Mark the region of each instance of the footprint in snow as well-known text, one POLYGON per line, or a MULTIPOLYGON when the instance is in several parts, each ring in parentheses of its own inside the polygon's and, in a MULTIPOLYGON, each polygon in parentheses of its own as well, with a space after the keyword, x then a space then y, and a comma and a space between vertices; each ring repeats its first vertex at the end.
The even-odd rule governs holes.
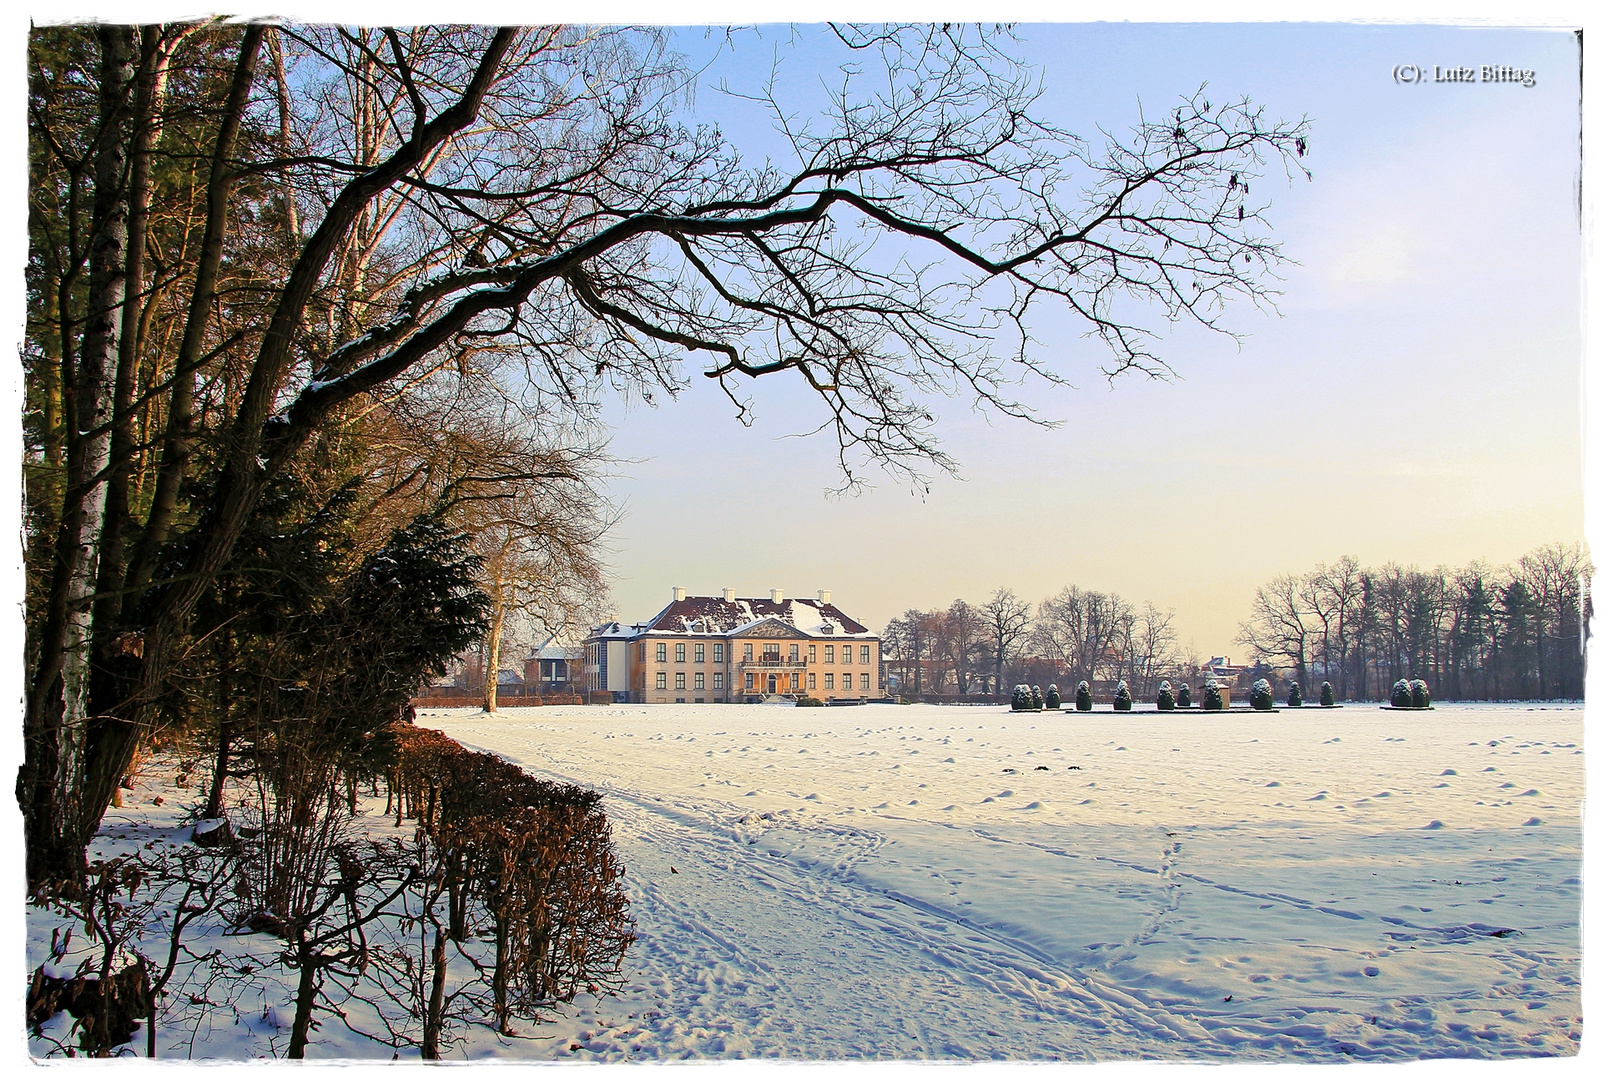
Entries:
POLYGON ((1000 792, 996 797, 1001 798, 1006 798, 1014 796, 1014 791, 1010 789, 1007 789, 1000 792))
POLYGON ((807 800, 820 801, 820 796, 816 793, 812 792, 804 797, 806 801, 807 800))
POLYGON ((1524 792, 1520 793, 1519 797, 1537 796, 1541 793, 1536 789, 1533 788, 1524 792))
POLYGON ((1264 785, 1269 788, 1282 787, 1281 783, 1277 781, 1274 781, 1264 785))
POLYGON ((1533 817, 1533 816, 1522 823, 1522 825, 1526 827, 1543 825, 1545 823, 1538 817, 1533 817))
POLYGON ((1036 766, 1034 771, 1049 771, 1049 767, 1045 766, 1036 766))
POLYGON ((1043 804, 1039 801, 1033 801, 1025 806, 1023 809, 1030 810, 1034 810, 1043 809, 1043 804))
POLYGON ((1438 830, 1444 828, 1444 824, 1438 819, 1434 819, 1423 828, 1427 830, 1438 830))
POLYGON ((1327 799, 1326 793, 1321 792, 1307 799, 1306 801, 1323 801, 1327 799))
POLYGON ((1445 776, 1454 776, 1458 775, 1455 769, 1448 768, 1444 770, 1440 775, 1445 776))
POLYGON ((943 760, 943 763, 955 763, 955 759, 952 757, 948 757, 943 760))

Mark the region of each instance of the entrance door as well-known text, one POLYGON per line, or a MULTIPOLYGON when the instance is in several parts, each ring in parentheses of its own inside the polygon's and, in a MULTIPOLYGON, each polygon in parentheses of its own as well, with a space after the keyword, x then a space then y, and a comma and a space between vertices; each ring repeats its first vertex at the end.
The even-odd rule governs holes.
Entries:
POLYGON ((775 694, 777 687, 777 676, 770 673, 767 677, 767 694, 775 694))

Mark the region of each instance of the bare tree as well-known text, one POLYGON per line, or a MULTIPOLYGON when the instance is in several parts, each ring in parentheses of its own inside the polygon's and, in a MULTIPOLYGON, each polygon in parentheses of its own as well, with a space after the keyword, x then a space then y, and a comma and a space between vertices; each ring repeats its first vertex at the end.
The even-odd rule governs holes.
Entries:
POLYGON ((991 692, 1000 695, 1003 671, 1008 659, 1012 657, 1018 645, 1027 639, 1032 625, 1031 607, 1027 602, 1019 600, 1011 590, 1000 586, 980 609, 991 647, 993 674, 991 692))
POLYGON ((1237 639, 1259 657, 1284 660, 1294 669, 1296 682, 1306 685, 1310 640, 1313 630, 1310 610, 1303 604, 1303 579, 1285 574, 1258 588, 1252 602, 1251 618, 1241 624, 1237 639))
MULTIPOLYGON (((151 334, 139 399, 153 403, 146 448, 126 447, 144 493, 126 523, 131 552, 118 611, 95 620, 86 651, 59 617, 31 619, 25 782, 31 881, 74 868, 135 748, 152 726, 191 616, 275 477, 356 410, 441 367, 501 355, 527 395, 587 411, 608 388, 648 397, 680 392, 689 355, 747 419, 742 380, 789 372, 816 394, 850 486, 867 460, 903 471, 950 464, 934 440, 924 394, 959 393, 1013 416, 1029 416, 1005 391, 1023 373, 1057 379, 1029 332, 1039 305, 1063 307, 1109 350, 1108 373, 1167 374, 1145 327, 1151 315, 1217 326, 1228 299, 1267 300, 1264 272, 1280 259, 1248 185, 1269 158, 1287 168, 1305 149, 1306 125, 1271 123, 1245 100, 1212 103, 1199 93, 1098 144, 1034 118, 1037 80, 1009 57, 1007 39, 957 25, 833 31, 851 62, 819 122, 802 120, 769 90, 759 90, 792 154, 753 168, 712 127, 689 128, 679 114, 689 77, 657 32, 552 28, 273 29, 279 53, 260 66, 267 28, 214 25, 187 41, 181 60, 207 72, 168 94, 189 125, 164 162, 209 163, 188 187, 191 238, 161 272, 167 335, 151 334), (69 655, 87 654, 95 670, 83 733, 62 730, 58 678, 69 655), (64 741, 81 747, 81 807, 71 814, 51 808, 64 741)), ((74 184, 102 193, 78 157, 56 152, 68 115, 35 107, 29 131, 48 168, 33 185, 35 238, 60 222, 74 184)), ((120 302, 59 287, 116 227, 105 213, 33 304, 73 307, 56 339, 79 347, 91 311, 121 318, 120 302)), ((75 544, 67 534, 30 595, 64 597, 105 536, 75 544)), ((82 522, 95 496, 84 468, 57 495, 50 521, 82 522)), ((64 350, 30 348, 38 385, 77 385, 64 350)), ((97 146, 129 141, 120 104, 89 118, 97 146)), ((41 461, 62 444, 60 415, 37 449, 41 461)))

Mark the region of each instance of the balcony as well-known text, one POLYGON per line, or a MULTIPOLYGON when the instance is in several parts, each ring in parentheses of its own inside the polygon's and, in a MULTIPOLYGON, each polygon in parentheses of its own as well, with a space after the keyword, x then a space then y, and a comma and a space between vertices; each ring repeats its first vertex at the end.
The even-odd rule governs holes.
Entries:
POLYGON ((784 659, 780 655, 762 654, 759 658, 739 661, 739 671, 790 672, 801 672, 806 670, 807 664, 803 659, 797 660, 784 659))

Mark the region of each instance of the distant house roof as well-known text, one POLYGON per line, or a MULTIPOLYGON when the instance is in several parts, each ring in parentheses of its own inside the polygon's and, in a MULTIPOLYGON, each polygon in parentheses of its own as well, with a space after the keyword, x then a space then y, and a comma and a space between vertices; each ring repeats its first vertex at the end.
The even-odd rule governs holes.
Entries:
POLYGON ((831 603, 810 599, 787 599, 777 602, 767 599, 736 599, 728 601, 720 597, 703 597, 691 596, 671 603, 646 625, 645 632, 685 634, 695 636, 727 636, 768 619, 775 619, 808 636, 875 636, 866 627, 849 617, 831 603))
POLYGON ((589 638, 593 640, 606 639, 629 639, 639 636, 645 628, 645 624, 623 624, 617 621, 613 621, 593 628, 589 638))
POLYGON ((556 638, 549 638, 543 645, 533 650, 527 659, 556 660, 576 660, 584 658, 585 653, 583 647, 560 645, 556 643, 556 638))

